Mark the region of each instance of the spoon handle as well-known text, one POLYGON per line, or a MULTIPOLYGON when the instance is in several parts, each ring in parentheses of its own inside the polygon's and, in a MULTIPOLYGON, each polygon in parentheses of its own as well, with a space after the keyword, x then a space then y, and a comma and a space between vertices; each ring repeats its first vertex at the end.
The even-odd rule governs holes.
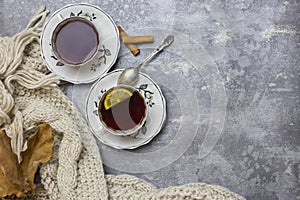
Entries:
POLYGON ((146 63, 150 60, 158 53, 166 47, 170 45, 174 40, 174 36, 172 35, 168 35, 158 47, 146 58, 145 59, 141 64, 139 64, 137 68, 140 68, 146 63))

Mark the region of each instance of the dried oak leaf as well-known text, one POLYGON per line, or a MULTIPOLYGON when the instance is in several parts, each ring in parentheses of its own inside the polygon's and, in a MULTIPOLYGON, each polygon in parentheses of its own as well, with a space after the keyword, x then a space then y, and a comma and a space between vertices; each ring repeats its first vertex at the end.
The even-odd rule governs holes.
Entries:
POLYGON ((51 157, 53 153, 53 149, 54 139, 52 135, 51 127, 47 124, 39 125, 36 133, 30 136, 27 143, 28 147, 26 151, 21 153, 22 161, 19 165, 17 157, 13 152, 10 143, 10 139, 4 131, 0 131, 0 198, 1 198, 15 194, 18 197, 22 197, 31 192, 31 194, 35 194, 35 189, 34 178, 36 171, 40 163, 44 163, 48 162, 51 157))
POLYGON ((18 194, 21 196, 19 193, 21 189, 23 182, 21 173, 19 168, 18 161, 16 154, 14 154, 11 147, 10 139, 6 134, 4 130, 0 131, 0 197, 3 197, 8 196, 14 194, 18 194))
POLYGON ((50 125, 46 124, 42 124, 38 126, 38 128, 37 133, 34 134, 29 137, 27 144, 28 147, 26 151, 21 153, 22 159, 23 159, 20 165, 20 167, 22 174, 24 178, 24 182, 23 182, 25 187, 29 185, 31 189, 31 193, 33 194, 35 193, 35 189, 34 178, 36 170, 37 170, 40 163, 45 163, 49 161, 53 154, 53 149, 54 139, 52 135, 52 131, 50 125))

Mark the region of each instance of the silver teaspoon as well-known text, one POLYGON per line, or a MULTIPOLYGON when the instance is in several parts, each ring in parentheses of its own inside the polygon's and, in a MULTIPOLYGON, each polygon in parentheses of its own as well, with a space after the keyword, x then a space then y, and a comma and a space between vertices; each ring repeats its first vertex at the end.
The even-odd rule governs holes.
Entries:
POLYGON ((130 67, 123 70, 118 79, 118 85, 122 85, 120 84, 133 86, 138 82, 139 78, 139 74, 140 68, 146 64, 149 61, 158 53, 171 44, 174 40, 174 36, 172 35, 168 35, 163 41, 160 46, 155 49, 142 63, 135 67, 130 67))

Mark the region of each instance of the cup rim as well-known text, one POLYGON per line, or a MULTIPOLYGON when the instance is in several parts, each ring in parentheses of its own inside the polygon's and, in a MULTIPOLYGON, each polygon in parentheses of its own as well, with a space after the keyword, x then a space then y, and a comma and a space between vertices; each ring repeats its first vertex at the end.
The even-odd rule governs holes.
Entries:
POLYGON ((148 114, 148 110, 146 102, 144 96, 135 88, 131 86, 127 85, 119 85, 112 87, 103 94, 99 101, 98 108, 98 113, 99 119, 101 123, 105 129, 106 130, 114 135, 119 136, 127 136, 132 135, 141 129, 144 125, 146 121, 148 114), (120 88, 118 87, 123 88, 130 88, 130 90, 138 92, 141 97, 142 97, 145 107, 145 114, 143 118, 139 124, 130 129, 126 130, 113 130, 112 128, 108 127, 106 123, 102 120, 102 116, 100 111, 102 104, 101 102, 105 99, 104 98, 108 92, 116 88, 120 88))
POLYGON ((97 53, 99 50, 101 45, 100 44, 100 34, 97 29, 95 25, 90 21, 84 17, 78 16, 73 16, 64 19, 56 25, 51 34, 51 43, 52 51, 54 54, 59 60, 60 61, 66 65, 76 67, 82 66, 94 59, 97 54, 97 53), (77 64, 71 63, 68 62, 61 58, 61 57, 57 52, 55 42, 56 36, 62 26, 69 21, 73 21, 74 20, 80 20, 85 22, 91 26, 94 30, 97 36, 98 43, 95 51, 91 57, 83 62, 77 64))

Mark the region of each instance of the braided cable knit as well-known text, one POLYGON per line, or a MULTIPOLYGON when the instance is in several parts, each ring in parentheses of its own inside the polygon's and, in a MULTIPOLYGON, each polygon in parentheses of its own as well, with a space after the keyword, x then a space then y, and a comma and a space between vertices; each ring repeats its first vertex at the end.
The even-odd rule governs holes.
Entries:
POLYGON ((1 89, 0 98, 0 126, 4 124, 10 124, 11 122, 10 115, 9 117, 9 112, 13 109, 14 105, 14 100, 12 96, 7 90, 2 82, 0 80, 0 91, 1 89))
MULTIPOLYGON (((40 55, 39 39, 41 32, 40 26, 44 23, 48 12, 42 8, 22 32, 10 38, 6 37, 0 37, 0 128, 8 129, 12 139, 12 144, 16 146, 16 153, 22 149, 22 137, 26 138, 39 123, 49 123, 53 130, 54 139, 53 156, 49 162, 41 166, 39 171, 41 183, 37 185, 35 199, 67 200, 76 199, 80 200, 93 199, 132 199, 136 200, 145 199, 169 199, 218 199, 241 200, 240 196, 222 187, 198 183, 160 189, 142 180, 132 176, 124 175, 115 176, 111 175, 104 175, 100 154, 94 138, 84 119, 72 103, 57 86, 59 79, 48 71, 40 55), (15 135, 14 132, 18 132, 25 135, 15 135)), ((32 199, 32 197, 23 199, 32 199)))

